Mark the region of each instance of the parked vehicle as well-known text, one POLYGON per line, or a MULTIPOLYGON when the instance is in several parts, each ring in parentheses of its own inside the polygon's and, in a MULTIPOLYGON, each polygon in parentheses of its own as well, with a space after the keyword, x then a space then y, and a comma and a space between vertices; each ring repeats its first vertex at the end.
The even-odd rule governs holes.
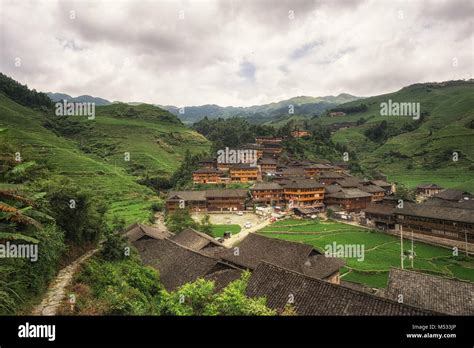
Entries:
POLYGON ((252 226, 251 222, 246 222, 244 226, 246 229, 247 227, 247 229, 252 227, 252 226))

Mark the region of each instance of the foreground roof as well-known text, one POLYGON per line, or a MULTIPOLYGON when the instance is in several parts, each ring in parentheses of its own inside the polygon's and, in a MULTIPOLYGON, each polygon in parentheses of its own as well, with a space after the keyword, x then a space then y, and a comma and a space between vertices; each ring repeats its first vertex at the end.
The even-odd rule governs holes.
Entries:
POLYGON ((151 240, 145 240, 137 241, 134 245, 137 249, 144 264, 151 266, 159 270, 160 280, 167 290, 173 290, 186 283, 192 282, 207 275, 218 264, 218 260, 184 247, 175 242, 168 239, 157 240, 152 238, 151 240))
POLYGON ((214 238, 204 233, 195 230, 191 228, 188 228, 172 237, 171 239, 179 244, 192 250, 199 251, 207 247, 213 246, 214 247, 225 247, 221 243, 217 242, 214 238))
POLYGON ((246 291, 248 297, 267 297, 267 307, 281 312, 288 303, 289 299, 293 299, 293 307, 298 315, 401 315, 429 315, 434 313, 418 308, 356 290, 304 275, 266 262, 261 262, 251 275, 246 291))
POLYGON ((453 315, 474 315, 474 283, 466 282, 412 271, 397 269, 391 269, 390 271, 386 296, 391 299, 397 299, 399 295, 403 295, 403 302, 415 306, 442 313, 453 315))
POLYGON ((162 239, 167 238, 172 236, 172 234, 165 230, 161 230, 155 227, 144 225, 139 223, 135 223, 127 228, 124 232, 125 235, 131 243, 144 238, 162 239))

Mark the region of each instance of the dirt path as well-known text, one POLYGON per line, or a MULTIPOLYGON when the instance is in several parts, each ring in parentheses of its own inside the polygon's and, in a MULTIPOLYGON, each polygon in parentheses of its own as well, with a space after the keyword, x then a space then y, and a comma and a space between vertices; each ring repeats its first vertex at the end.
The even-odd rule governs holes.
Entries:
POLYGON ((34 308, 31 315, 37 315, 54 316, 59 308, 63 299, 66 297, 66 288, 70 283, 79 266, 100 249, 100 247, 89 251, 78 258, 70 264, 59 271, 55 279, 50 284, 48 290, 41 303, 34 308))

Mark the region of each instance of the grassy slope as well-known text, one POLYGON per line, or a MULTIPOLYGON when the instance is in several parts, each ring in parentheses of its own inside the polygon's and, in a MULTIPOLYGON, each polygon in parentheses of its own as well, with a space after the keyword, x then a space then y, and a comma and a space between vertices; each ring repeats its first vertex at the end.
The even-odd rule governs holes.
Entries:
POLYGON ((0 130, 0 140, 14 145, 25 161, 34 160, 44 163, 50 168, 53 176, 66 176, 79 186, 91 189, 110 203, 111 213, 126 217, 127 222, 147 219, 150 202, 157 199, 151 190, 135 182, 137 178, 129 174, 125 168, 132 163, 143 164, 152 171, 170 173, 179 165, 179 161, 187 148, 197 151, 207 148, 208 144, 204 138, 179 124, 155 121, 145 113, 144 118, 130 119, 106 116, 122 106, 118 105, 99 107, 95 120, 82 122, 94 122, 93 132, 82 133, 80 137, 68 139, 58 136, 41 126, 44 117, 40 113, 18 104, 0 94, 0 130), (104 156, 94 153, 85 153, 78 148, 81 141, 85 144, 101 143, 98 149, 106 143, 116 143, 114 152, 104 156), (161 141, 172 132, 180 139, 179 145, 161 141), (126 151, 130 152, 131 162, 125 162, 122 154, 126 151))
MULTIPOLYGON (((368 120, 365 124, 352 128, 337 131, 332 137, 334 141, 348 145, 355 150, 365 168, 376 168, 388 175, 390 180, 402 182, 411 187, 423 182, 435 182, 449 188, 457 188, 474 191, 474 178, 473 171, 466 169, 474 163, 474 130, 464 126, 474 118, 474 84, 466 85, 449 86, 440 88, 428 88, 424 85, 411 86, 394 93, 368 98, 363 101, 370 107, 368 111, 341 117, 324 117, 317 121, 323 124, 328 124, 340 122, 354 122, 363 117, 368 120), (365 137, 364 132, 367 128, 386 120, 395 127, 414 121, 407 117, 379 116, 380 103, 389 100, 401 102, 420 102, 422 112, 427 110, 430 114, 422 125, 414 131, 389 138, 383 145, 376 144, 365 137), (435 170, 427 168, 426 164, 431 162, 445 151, 459 151, 460 159, 457 163, 448 160, 439 168, 435 170), (404 159, 391 159, 386 155, 391 151, 396 151, 410 158, 404 159), (406 169, 411 161, 413 169, 406 169)), ((362 102, 358 101, 341 105, 357 105, 362 102)))

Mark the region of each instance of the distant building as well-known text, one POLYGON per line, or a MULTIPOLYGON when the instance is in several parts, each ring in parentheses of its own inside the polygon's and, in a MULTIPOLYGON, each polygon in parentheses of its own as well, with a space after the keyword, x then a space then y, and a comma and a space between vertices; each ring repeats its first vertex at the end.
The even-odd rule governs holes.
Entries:
POLYGON ((217 184, 221 183, 220 177, 221 177, 225 174, 220 170, 215 168, 203 167, 193 172, 193 183, 196 184, 217 184))
POLYGON ((304 167, 304 171, 306 176, 312 178, 317 176, 321 173, 330 171, 335 169, 330 165, 320 163, 322 164, 311 164, 307 166, 304 167))
POLYGON ((467 199, 473 199, 474 197, 471 193, 464 191, 452 189, 445 189, 434 195, 433 198, 441 199, 446 201, 450 201, 457 202, 467 199))
POLYGON ((325 189, 323 185, 314 180, 308 179, 302 179, 298 180, 289 180, 281 182, 284 192, 284 200, 291 208, 298 207, 313 207, 323 209, 324 205, 325 189))
POLYGON ((416 190, 417 194, 426 197, 431 197, 439 193, 443 188, 435 184, 424 184, 416 186, 416 190))
POLYGON ((231 182, 238 182, 242 183, 253 182, 261 180, 261 176, 260 169, 257 165, 243 164, 235 164, 230 169, 230 174, 231 182))
POLYGON ((277 170, 277 161, 275 158, 267 157, 263 157, 258 161, 258 165, 260 166, 262 174, 269 174, 267 173, 274 174, 277 170))
POLYGON ((206 190, 207 210, 210 211, 241 211, 245 209, 245 205, 247 198, 248 193, 246 189, 219 189, 215 190, 206 190))
POLYGON ((283 202, 283 187, 277 183, 271 182, 263 182, 254 184, 250 190, 250 192, 253 202, 258 205, 277 205, 283 202))
POLYGON ((263 146, 263 154, 272 155, 279 155, 282 151, 282 138, 278 137, 277 137, 260 136, 255 139, 256 143, 263 146))
POLYGON ((349 212, 359 212, 367 207, 371 200, 372 195, 357 188, 350 188, 344 189, 343 187, 339 192, 327 194, 324 201, 326 205, 338 205, 346 211, 349 212))
POLYGON ((306 137, 311 135, 311 132, 304 130, 293 130, 295 131, 291 131, 291 136, 295 138, 299 138, 306 137))
POLYGON ((206 211, 207 209, 206 191, 170 191, 166 200, 166 212, 172 212, 176 210, 176 209, 185 208, 189 209, 190 211, 197 212, 206 211))
POLYGON ((358 188, 363 191, 368 193, 371 194, 371 202, 378 202, 383 200, 385 196, 386 192, 384 189, 378 186, 374 185, 357 185, 357 189, 358 188))
POLYGON ((330 117, 335 117, 344 116, 347 114, 343 112, 329 112, 328 115, 330 117))

